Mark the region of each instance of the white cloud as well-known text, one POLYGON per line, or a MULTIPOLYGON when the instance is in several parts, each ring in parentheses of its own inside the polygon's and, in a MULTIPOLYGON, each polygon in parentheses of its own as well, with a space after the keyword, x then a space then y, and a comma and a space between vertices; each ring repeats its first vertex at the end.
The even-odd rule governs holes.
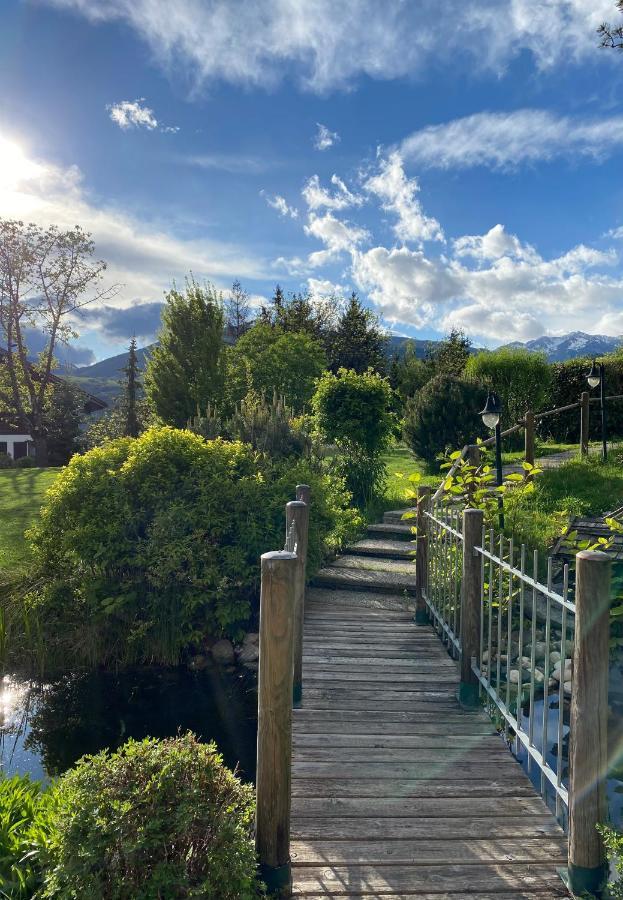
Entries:
POLYGON ((311 176, 303 187, 302 195, 309 209, 314 211, 321 208, 339 210, 353 206, 361 206, 364 201, 363 197, 352 193, 341 178, 334 174, 331 178, 331 182, 336 189, 333 193, 321 186, 318 175, 311 176))
POLYGON ((326 126, 320 123, 317 123, 317 128, 318 130, 314 138, 314 146, 317 150, 322 151, 326 150, 333 146, 335 143, 340 141, 339 133, 330 131, 326 126))
POLYGON ((144 128, 151 131, 157 129, 164 133, 176 133, 180 129, 176 126, 166 126, 158 122, 153 110, 145 105, 145 98, 139 98, 134 101, 122 101, 106 106, 109 113, 110 119, 123 130, 129 130, 135 128, 144 128))
POLYGON ((265 196, 266 201, 270 207, 274 209, 283 217, 289 217, 294 219, 298 218, 298 211, 295 207, 289 206, 285 198, 279 195, 269 196, 264 191, 260 191, 260 195, 265 196))
POLYGON ((530 245, 522 244, 516 236, 507 233, 503 225, 497 224, 484 235, 468 235, 460 237, 453 242, 454 252, 457 257, 470 257, 481 262, 488 262, 498 260, 505 256, 534 262, 539 258, 534 249, 530 245))
POLYGON ((380 198, 383 210, 396 214, 398 220, 393 229, 399 239, 405 241, 444 240, 443 232, 438 221, 425 215, 417 198, 420 188, 416 178, 408 179, 405 173, 400 153, 394 152, 386 159, 381 159, 379 172, 367 180, 364 185, 365 189, 380 198))
POLYGON ((609 116, 598 120, 556 115, 545 110, 523 109, 511 112, 482 112, 438 125, 428 126, 414 133, 401 142, 400 151, 404 159, 424 167, 448 169, 485 165, 497 168, 511 168, 520 164, 566 157, 584 157, 603 158, 623 146, 623 116, 609 116))
POLYGON ((304 228, 306 234, 316 238, 326 245, 326 250, 313 252, 308 258, 308 264, 314 268, 325 263, 344 252, 353 250, 370 237, 369 232, 364 228, 337 218, 330 212, 320 216, 310 213, 309 222, 304 228))
POLYGON ((307 279, 307 286, 312 297, 320 299, 334 296, 339 297, 346 295, 348 289, 343 284, 335 283, 328 279, 319 279, 311 277, 307 279))
POLYGON ((94 22, 124 21, 144 40, 161 66, 173 76, 189 78, 196 87, 220 80, 236 84, 274 86, 285 78, 296 77, 304 87, 319 92, 350 86, 355 78, 363 76, 382 80, 416 75, 436 63, 450 62, 457 72, 503 71, 513 59, 528 50, 539 69, 575 63, 587 57, 615 65, 619 63, 608 54, 597 54, 595 31, 600 22, 615 15, 613 0, 476 0, 446 0, 440 20, 438 0, 420 0, 416 3, 380 3, 376 0, 313 0, 256 0, 252 3, 239 0, 151 0, 39 0, 79 12, 94 22))
POLYGON ((235 277, 261 279, 270 277, 269 268, 236 245, 200 238, 191 240, 179 238, 167 226, 147 225, 118 207, 93 204, 77 167, 62 168, 44 160, 34 159, 0 131, 0 159, 9 163, 0 167, 0 207, 2 215, 45 225, 55 224, 62 228, 79 224, 93 235, 97 256, 108 261, 105 284, 120 284, 120 290, 112 303, 121 309, 160 299, 174 279, 181 283, 190 270, 200 279, 205 278, 224 286, 235 277))

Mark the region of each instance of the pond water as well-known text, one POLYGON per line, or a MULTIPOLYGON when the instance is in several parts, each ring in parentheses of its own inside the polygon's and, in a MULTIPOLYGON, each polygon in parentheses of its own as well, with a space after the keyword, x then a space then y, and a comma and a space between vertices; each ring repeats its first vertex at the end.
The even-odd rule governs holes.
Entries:
POLYGON ((253 678, 212 666, 196 673, 185 669, 140 669, 118 674, 99 672, 69 675, 44 686, 34 686, 26 681, 5 676, 0 691, 0 766, 6 774, 26 773, 42 781, 62 773, 84 754, 95 753, 104 748, 116 749, 129 738, 168 737, 191 730, 204 741, 214 740, 229 767, 239 766, 239 774, 244 780, 253 781, 255 777, 257 694, 253 678))

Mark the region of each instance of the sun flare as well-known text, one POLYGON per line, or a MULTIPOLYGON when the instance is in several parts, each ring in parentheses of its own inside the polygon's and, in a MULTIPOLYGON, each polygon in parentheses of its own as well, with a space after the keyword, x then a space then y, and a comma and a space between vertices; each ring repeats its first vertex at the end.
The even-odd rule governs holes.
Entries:
POLYGON ((17 143, 0 136, 0 190, 7 191, 14 190, 19 187, 22 183, 40 177, 44 168, 27 157, 21 146, 17 143))

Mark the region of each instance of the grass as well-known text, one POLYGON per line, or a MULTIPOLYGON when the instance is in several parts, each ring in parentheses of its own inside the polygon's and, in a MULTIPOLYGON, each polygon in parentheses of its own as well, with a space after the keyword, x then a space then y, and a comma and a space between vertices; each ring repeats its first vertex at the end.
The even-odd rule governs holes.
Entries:
POLYGON ((386 451, 383 457, 388 471, 388 477, 384 500, 384 509, 407 507, 410 500, 404 495, 408 492, 412 493, 417 489, 417 484, 430 485, 435 488, 440 484, 441 474, 430 471, 425 462, 419 459, 404 445, 399 444, 386 451), (419 474, 422 478, 416 483, 408 482, 409 475, 419 474), (405 476, 400 479, 399 474, 405 476))
MULTIPOLYGON (((558 453, 568 451, 575 451, 579 454, 579 447, 578 443, 541 442, 537 441, 535 447, 535 458, 544 457, 558 453)), ((508 464, 516 462, 522 462, 525 457, 524 447, 520 449, 515 451, 502 452, 502 458, 503 464, 508 464)))
POLYGON ((506 532, 514 535, 517 543, 523 542, 531 549, 547 549, 565 528, 571 517, 579 515, 599 515, 623 505, 623 469, 620 458, 611 457, 605 465, 599 458, 574 459, 554 469, 545 470, 535 480, 534 489, 526 493, 510 491, 505 497, 506 517, 506 532))
POLYGON ((48 487, 52 484, 60 470, 56 467, 46 469, 12 469, 0 470, 0 509, 3 513, 0 517, 0 583, 11 581, 27 567, 29 559, 29 552, 24 533, 35 519, 42 504, 44 495, 48 487))

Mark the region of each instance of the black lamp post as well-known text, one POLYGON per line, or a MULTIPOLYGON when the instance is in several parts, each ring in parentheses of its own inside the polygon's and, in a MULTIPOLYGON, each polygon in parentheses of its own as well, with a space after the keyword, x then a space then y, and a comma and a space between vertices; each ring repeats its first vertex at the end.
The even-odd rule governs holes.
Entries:
POLYGON ((595 360, 593 360, 590 370, 587 375, 587 380, 590 388, 600 387, 600 405, 601 419, 602 441, 602 457, 605 462, 607 458, 606 418, 605 391, 605 372, 603 363, 596 365, 595 360))
MULTIPOLYGON (((497 481, 498 488, 502 486, 503 482, 502 459, 501 448, 501 430, 500 421, 502 406, 498 395, 489 389, 485 406, 481 413, 484 424, 495 432, 495 456, 497 481)), ((499 517, 499 525, 501 531, 504 527, 504 522, 503 499, 500 493, 498 497, 499 517)))

